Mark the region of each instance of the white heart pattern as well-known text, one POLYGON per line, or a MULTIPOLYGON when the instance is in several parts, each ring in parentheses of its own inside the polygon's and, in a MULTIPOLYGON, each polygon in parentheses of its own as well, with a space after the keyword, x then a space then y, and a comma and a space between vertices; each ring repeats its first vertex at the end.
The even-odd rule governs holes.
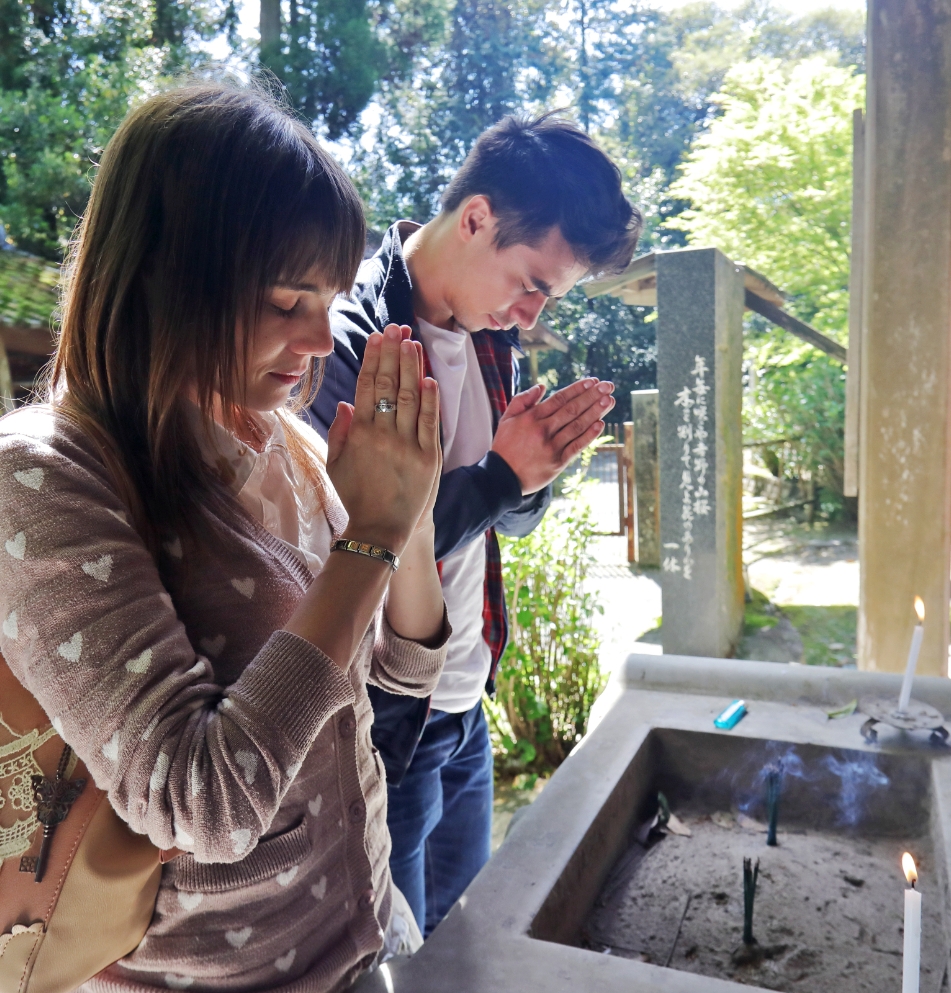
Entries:
POLYGON ((275 878, 278 884, 282 887, 287 887, 297 875, 299 871, 299 866, 294 866, 288 870, 277 874, 275 878))
POLYGON ((150 665, 152 660, 152 648, 147 648, 136 657, 126 662, 125 667, 129 672, 140 674, 146 672, 150 665))
POLYGON ((187 911, 193 910, 199 906, 203 899, 203 894, 196 892, 187 892, 179 891, 177 894, 179 904, 187 911))
POLYGON ((275 960, 275 966, 279 971, 284 972, 289 971, 294 961, 296 954, 296 948, 292 948, 289 952, 275 960))
POLYGON ((197 662, 186 672, 186 675, 202 675, 205 671, 205 661, 199 657, 197 662))
POLYGON ((199 641, 199 645, 207 654, 213 658, 217 658, 225 647, 227 639, 222 633, 212 638, 204 638, 199 641))
POLYGON ((234 852, 239 855, 246 850, 250 844, 251 838, 251 831, 248 829, 238 829, 231 832, 230 837, 232 841, 234 852))
POLYGON ((187 988, 193 984, 194 978, 171 973, 166 973, 164 979, 167 987, 178 990, 182 990, 187 988))
POLYGON ((83 641, 81 632, 76 632, 68 641, 60 644, 57 649, 58 654, 69 662, 76 663, 81 658, 83 641))
POLYGON ((326 876, 322 876, 318 883, 311 886, 311 893, 317 901, 321 901, 325 898, 327 886, 327 880, 326 876))
POLYGON ((119 734, 117 730, 112 736, 102 747, 102 751, 105 757, 114 762, 117 761, 119 752, 119 734))
POLYGON ((25 552, 26 542, 25 533, 21 531, 16 534, 13 539, 10 539, 5 542, 5 548, 9 555, 18 560, 23 560, 25 556, 25 552))
POLYGON ((183 829, 180 827, 176 827, 174 838, 177 847, 186 848, 191 848, 194 844, 194 838, 183 829))
POLYGON ((244 771, 244 777, 247 784, 251 786, 254 782, 258 763, 258 755, 253 752, 240 750, 235 753, 235 761, 241 766, 244 771))
POLYGON ((322 795, 318 794, 315 799, 308 802, 308 808, 313 818, 318 816, 322 806, 322 795))
POLYGON ((252 929, 249 925, 239 930, 230 930, 225 933, 225 937, 227 941, 233 948, 240 949, 246 944, 252 933, 252 929))
POLYGON ((113 557, 108 554, 104 554, 98 560, 83 563, 82 567, 83 572, 101 582, 107 582, 111 574, 113 563, 113 557))
POLYGON ((28 488, 38 491, 41 489, 44 478, 44 470, 38 467, 32 469, 14 472, 14 478, 22 485, 28 488))
POLYGON ((2 627, 2 631, 5 636, 12 641, 17 641, 18 637, 18 624, 17 613, 14 609, 7 617, 4 621, 2 627))
POLYGON ((170 556, 179 559, 183 558, 183 550, 181 541, 177 536, 175 538, 167 542, 165 542, 163 546, 170 556))
POLYGON ((58 734, 62 737, 63 731, 63 726, 61 721, 59 717, 57 717, 52 720, 52 725, 58 734))
POLYGON ((249 577, 244 579, 232 578, 231 584, 241 595, 250 600, 254 597, 255 583, 253 579, 249 577))
POLYGON ((149 786, 151 791, 158 791, 164 788, 168 775, 170 763, 169 756, 163 752, 159 752, 157 759, 149 780, 149 786))
POLYGON ((169 609, 174 611, 174 604, 171 596, 167 592, 159 593, 159 598, 162 603, 166 605, 169 609))

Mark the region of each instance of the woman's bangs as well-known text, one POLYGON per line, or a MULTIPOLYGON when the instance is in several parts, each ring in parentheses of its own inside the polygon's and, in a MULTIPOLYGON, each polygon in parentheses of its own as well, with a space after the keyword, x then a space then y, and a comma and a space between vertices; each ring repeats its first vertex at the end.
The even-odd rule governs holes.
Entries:
POLYGON ((362 206, 354 191, 334 182, 334 177, 324 174, 323 181, 317 180, 298 198, 280 231, 276 232, 275 259, 279 260, 274 273, 274 282, 289 284, 303 282, 308 274, 317 269, 326 288, 346 293, 351 289, 364 253, 366 229, 362 206))

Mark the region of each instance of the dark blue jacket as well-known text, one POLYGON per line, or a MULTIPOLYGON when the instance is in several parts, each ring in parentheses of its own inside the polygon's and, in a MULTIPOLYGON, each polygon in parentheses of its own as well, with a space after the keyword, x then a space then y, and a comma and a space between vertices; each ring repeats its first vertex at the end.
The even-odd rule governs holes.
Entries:
MULTIPOLYGON (((361 265, 352 294, 335 302, 330 315, 335 351, 327 360, 319 394, 307 413, 312 424, 325 439, 340 399, 352 403, 367 336, 391 323, 416 327, 410 276, 403 256, 400 227, 404 235, 417 226, 402 222, 389 228, 377 253, 361 265)), ((486 531, 493 527, 505 535, 520 537, 528 534, 539 524, 551 500, 551 486, 524 498, 517 476, 501 457, 490 451, 478 464, 453 469, 442 476, 434 510, 436 558, 441 559, 474 540, 482 540, 486 531)), ((429 701, 391 694, 376 687, 368 687, 375 715, 371 738, 381 754, 390 784, 399 785, 410 763, 428 715, 429 701)), ((513 362, 512 394, 518 390, 518 364, 513 362)), ((517 332, 495 332, 510 336, 512 346, 520 351, 517 332)), ((489 691, 495 689, 490 678, 489 691)))
MULTIPOLYGON (((307 413, 312 424, 325 439, 340 400, 352 403, 367 336, 391 323, 415 327, 410 276, 404 259, 398 225, 391 226, 376 254, 361 265, 352 294, 335 302, 330 315, 335 350, 326 360, 324 377, 316 399, 307 413)), ((523 498, 518 477, 501 457, 490 451, 479 463, 454 469, 442 476, 434 512, 437 560, 481 537, 491 526, 507 536, 524 537, 538 525, 551 502, 551 486, 523 498)), ((520 351, 517 332, 495 332, 510 335, 513 347, 520 351)), ((518 363, 513 363, 515 374, 513 393, 518 391, 518 363)))

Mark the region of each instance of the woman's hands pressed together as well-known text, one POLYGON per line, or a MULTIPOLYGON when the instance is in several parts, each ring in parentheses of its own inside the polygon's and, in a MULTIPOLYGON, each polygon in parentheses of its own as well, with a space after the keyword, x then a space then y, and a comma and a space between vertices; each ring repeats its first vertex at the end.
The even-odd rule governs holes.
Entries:
POLYGON ((434 529, 432 515, 443 462, 439 434, 439 395, 436 381, 424 375, 422 344, 410 339, 411 328, 388 324, 383 333, 375 333, 368 339, 353 405, 341 402, 328 435, 327 472, 348 514, 350 522, 341 537, 382 546, 400 556, 401 564, 395 575, 385 562, 344 552, 332 554, 284 629, 311 641, 342 668, 346 670, 384 594, 387 619, 395 632, 406 639, 435 644, 445 635, 443 598, 434 555, 434 529), (379 410, 380 401, 391 401, 396 410, 379 410))
POLYGON ((442 464, 439 436, 439 396, 436 381, 424 376, 422 345, 410 339, 410 328, 388 325, 383 334, 374 333, 367 341, 363 364, 357 383, 354 406, 341 402, 328 435, 328 473, 351 520, 343 537, 381 545, 400 555, 413 533, 430 525, 442 464), (395 404, 395 411, 381 412, 377 406, 382 400, 395 404))

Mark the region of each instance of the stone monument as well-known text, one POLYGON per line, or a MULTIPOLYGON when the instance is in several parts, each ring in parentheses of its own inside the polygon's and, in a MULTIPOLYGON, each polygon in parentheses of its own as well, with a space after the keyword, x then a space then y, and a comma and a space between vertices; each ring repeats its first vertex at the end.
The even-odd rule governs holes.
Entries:
POLYGON ((742 572, 742 469, 741 380, 744 271, 716 249, 686 249, 656 254, 657 304, 657 378, 659 394, 659 438, 663 648, 665 654, 732 657, 742 630, 744 588, 742 572))

